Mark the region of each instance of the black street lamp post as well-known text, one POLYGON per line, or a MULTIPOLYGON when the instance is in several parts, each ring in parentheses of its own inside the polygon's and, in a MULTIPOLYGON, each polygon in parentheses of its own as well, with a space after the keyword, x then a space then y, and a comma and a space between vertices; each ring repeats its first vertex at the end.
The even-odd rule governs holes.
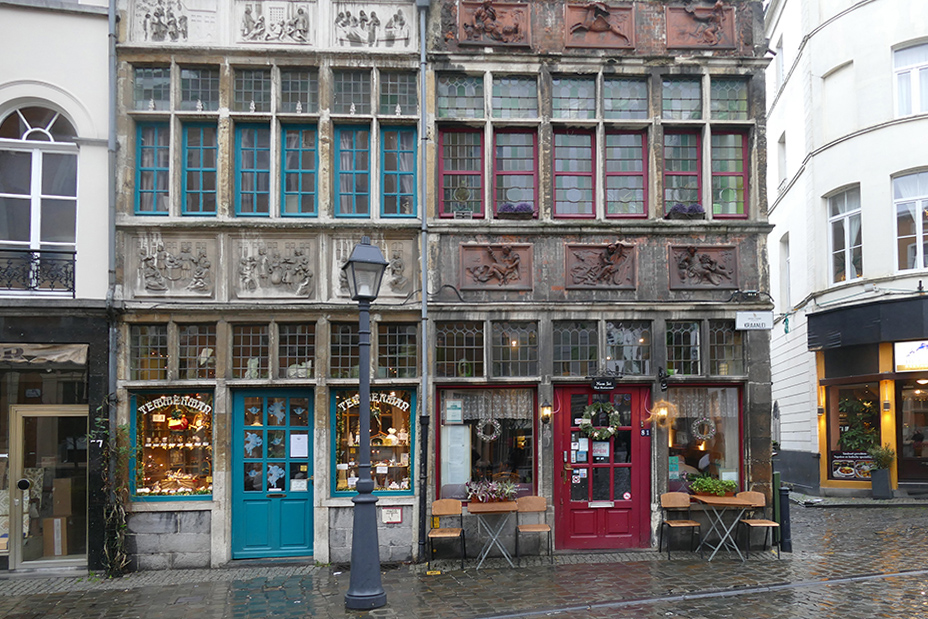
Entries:
POLYGON ((362 610, 378 608, 386 605, 386 597, 381 580, 376 506, 377 498, 372 494, 374 485, 371 473, 370 430, 370 304, 377 297, 387 263, 378 247, 371 245, 369 237, 364 236, 352 252, 343 269, 347 278, 350 297, 359 303, 359 410, 360 432, 358 480, 356 484, 357 494, 354 498, 350 580, 345 602, 347 608, 362 610))

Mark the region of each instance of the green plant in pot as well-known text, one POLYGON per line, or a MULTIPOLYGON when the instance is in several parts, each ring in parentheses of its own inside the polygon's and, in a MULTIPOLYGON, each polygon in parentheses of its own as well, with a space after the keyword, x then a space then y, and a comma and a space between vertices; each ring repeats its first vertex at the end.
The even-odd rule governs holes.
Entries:
POLYGON ((845 451, 867 451, 878 441, 878 431, 876 425, 876 407, 874 402, 870 400, 864 400, 847 398, 841 400, 838 405, 839 412, 844 415, 847 428, 841 433, 838 443, 840 448, 845 451))
POLYGON ((878 499, 889 499, 893 498, 893 493, 891 485, 890 469, 892 466, 896 456, 895 450, 888 444, 881 447, 877 446, 871 447, 868 452, 873 461, 874 468, 870 471, 871 482, 873 498, 878 499))
POLYGON ((728 493, 734 493, 737 489, 737 483, 730 480, 722 480, 706 475, 700 475, 689 480, 689 486, 692 491, 698 494, 708 494, 720 496, 724 496, 728 493))

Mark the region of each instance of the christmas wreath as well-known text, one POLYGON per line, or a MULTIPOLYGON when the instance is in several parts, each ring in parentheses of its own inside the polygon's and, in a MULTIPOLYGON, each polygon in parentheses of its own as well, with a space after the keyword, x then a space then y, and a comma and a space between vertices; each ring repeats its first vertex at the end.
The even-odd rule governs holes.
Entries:
POLYGON ((615 409, 611 403, 605 402, 595 402, 585 408, 579 424, 580 431, 595 441, 602 441, 607 440, 614 436, 621 425, 622 419, 621 413, 615 409), (601 413, 607 413, 608 417, 609 425, 605 427, 594 427, 592 421, 593 417, 601 413))
POLYGON ((707 441, 712 439, 716 434, 717 429, 714 421, 710 418, 705 416, 697 419, 692 424, 691 428, 694 438, 700 441, 707 441))
POLYGON ((480 420, 475 428, 477 436, 484 442, 491 442, 499 438, 502 429, 499 421, 495 419, 491 418, 490 419, 480 420), (491 433, 488 434, 484 431, 489 424, 493 428, 491 433))

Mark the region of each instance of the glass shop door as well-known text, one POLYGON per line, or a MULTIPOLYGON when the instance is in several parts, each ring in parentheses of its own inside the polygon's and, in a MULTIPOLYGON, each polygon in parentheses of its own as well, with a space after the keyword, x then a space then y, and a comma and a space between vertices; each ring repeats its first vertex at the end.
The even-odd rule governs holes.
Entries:
POLYGON ((9 547, 11 570, 53 567, 84 567, 87 563, 87 497, 88 411, 86 406, 13 406, 11 410, 9 547))

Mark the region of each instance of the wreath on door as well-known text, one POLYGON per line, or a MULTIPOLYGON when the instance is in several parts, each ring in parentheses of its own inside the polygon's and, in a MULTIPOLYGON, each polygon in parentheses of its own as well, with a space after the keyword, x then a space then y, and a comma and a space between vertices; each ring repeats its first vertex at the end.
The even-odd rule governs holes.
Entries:
POLYGON ((491 442, 499 438, 502 429, 499 421, 492 418, 479 421, 475 428, 478 438, 485 442, 491 442), (487 426, 492 426, 492 431, 489 433, 485 432, 487 426))
POLYGON ((596 441, 603 441, 608 440, 615 435, 621 425, 622 419, 621 413, 609 402, 594 402, 585 408, 579 424, 579 429, 588 437, 596 441), (609 425, 604 427, 597 427, 593 426, 592 419, 602 413, 607 413, 609 425))
POLYGON ((715 437, 717 430, 716 424, 713 419, 704 416, 699 418, 694 421, 691 427, 691 430, 695 439, 704 442, 710 440, 715 437))

